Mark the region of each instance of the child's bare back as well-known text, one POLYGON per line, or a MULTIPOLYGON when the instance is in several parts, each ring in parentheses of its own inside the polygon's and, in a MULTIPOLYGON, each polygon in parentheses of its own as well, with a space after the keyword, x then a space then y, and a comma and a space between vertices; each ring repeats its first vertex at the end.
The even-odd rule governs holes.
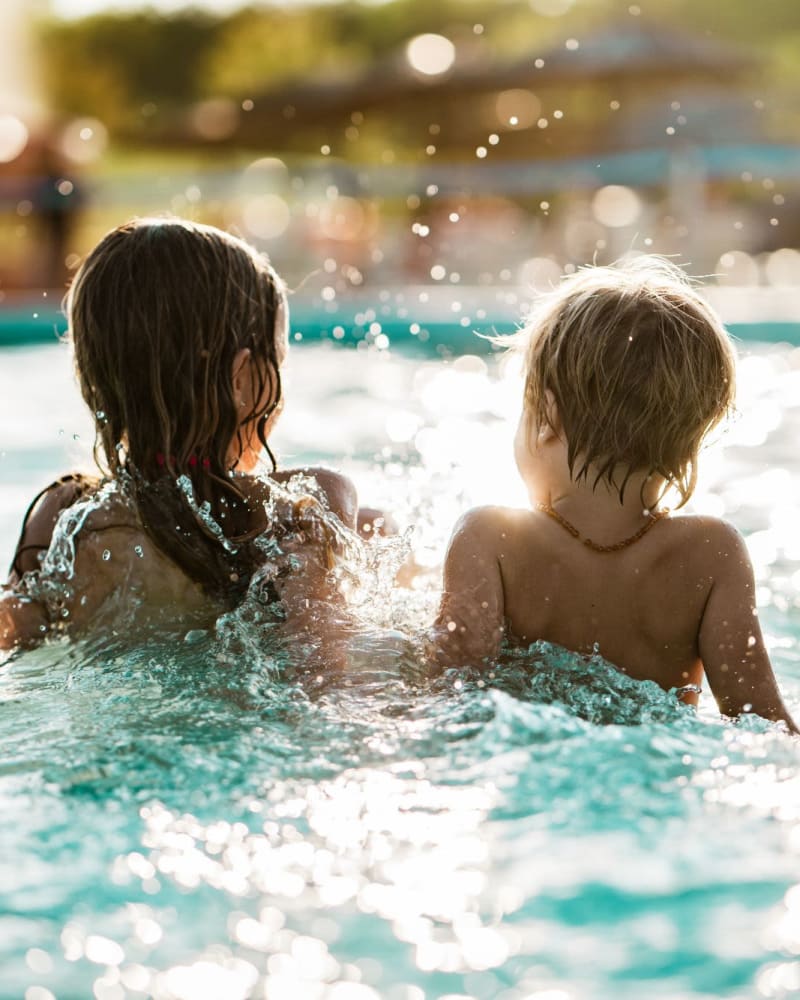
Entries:
POLYGON ((482 508, 467 512, 455 528, 445 562, 443 594, 436 626, 438 657, 443 663, 480 665, 496 657, 503 639, 523 645, 542 639, 582 654, 599 653, 633 678, 653 681, 694 703, 705 673, 722 713, 732 716, 751 711, 796 729, 778 690, 758 623, 753 572, 744 542, 734 528, 717 518, 671 514, 662 503, 675 493, 681 507, 694 491, 698 452, 704 437, 724 416, 733 399, 734 361, 727 335, 716 316, 676 268, 662 261, 645 261, 626 268, 592 268, 571 278, 553 293, 527 334, 525 401, 515 441, 515 460, 530 497, 531 509, 482 508))
POLYGON ((507 629, 507 639, 526 646, 539 638, 588 655, 596 650, 634 679, 653 680, 666 689, 685 689, 681 699, 694 704, 705 673, 723 713, 733 716, 752 709, 767 717, 779 717, 784 710, 766 655, 755 609, 753 576, 743 540, 731 526, 715 518, 671 515, 632 545, 618 551, 598 552, 586 547, 543 512, 483 507, 464 516, 451 543, 440 622, 457 624, 453 638, 466 662, 486 654, 485 640, 475 638, 475 619, 480 620, 479 632, 494 631, 498 643, 507 629), (476 581, 471 600, 448 596, 449 580, 466 576, 476 581))
MULTIPOLYGON (((0 601, 0 647, 28 643, 56 631, 78 632, 106 626, 165 634, 195 628, 211 628, 229 604, 210 593, 160 550, 143 526, 135 504, 117 482, 102 483, 79 477, 65 477, 67 481, 54 484, 34 505, 24 527, 6 590, 0 601)), ((274 478, 240 477, 240 488, 254 508, 270 509, 274 519, 264 533, 264 542, 277 541, 278 560, 270 560, 272 572, 263 574, 263 584, 295 626, 308 597, 320 594, 327 574, 330 548, 336 546, 330 523, 355 528, 356 498, 351 483, 331 470, 306 468, 273 474, 274 478), (286 492, 281 484, 295 476, 315 493, 286 492)))

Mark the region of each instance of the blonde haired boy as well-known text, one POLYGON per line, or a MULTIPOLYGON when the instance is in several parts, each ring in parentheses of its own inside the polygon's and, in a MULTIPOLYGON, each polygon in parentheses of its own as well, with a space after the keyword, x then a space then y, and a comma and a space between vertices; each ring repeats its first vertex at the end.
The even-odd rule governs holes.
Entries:
POLYGON ((688 501, 696 484, 698 452, 705 437, 729 411, 734 397, 734 354, 721 321, 676 266, 659 258, 645 257, 616 266, 581 269, 548 295, 521 339, 526 353, 524 403, 515 441, 515 458, 530 498, 531 510, 481 507, 465 513, 454 529, 445 561, 443 594, 435 628, 440 659, 446 663, 478 665, 497 656, 503 636, 522 646, 541 639, 587 655, 596 649, 627 675, 680 691, 684 700, 695 704, 704 672, 721 711, 727 717, 750 711, 798 731, 781 699, 758 623, 752 567, 742 538, 731 525, 712 517, 669 513, 661 504, 668 493, 678 494, 678 509, 688 501))

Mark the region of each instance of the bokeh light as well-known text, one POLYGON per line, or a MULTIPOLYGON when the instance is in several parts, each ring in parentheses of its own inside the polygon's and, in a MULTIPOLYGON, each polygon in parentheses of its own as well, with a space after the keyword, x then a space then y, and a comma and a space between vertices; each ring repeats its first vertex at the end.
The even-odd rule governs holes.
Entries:
POLYGON ((241 176, 241 187, 245 190, 255 193, 262 193, 266 190, 274 192, 284 189, 289 183, 289 170, 284 161, 277 157, 271 156, 257 158, 243 170, 241 176))
POLYGON ((318 220, 320 231, 326 238, 334 240, 347 241, 355 240, 368 235, 367 223, 368 219, 368 213, 360 201, 354 198, 345 196, 339 196, 334 199, 326 202, 321 207, 318 220))
POLYGON ((191 111, 190 119, 192 127, 198 136, 209 141, 219 141, 227 138, 233 133, 237 126, 240 114, 239 106, 232 100, 225 98, 210 98, 194 105, 191 111))
POLYGON ((519 88, 513 88, 500 92, 497 96, 495 103, 496 117, 502 127, 514 129, 525 129, 536 123, 540 116, 541 108, 541 103, 538 97, 530 90, 519 88))
POLYGON ((800 284, 800 251, 793 248, 781 248, 770 254, 767 259, 764 268, 767 281, 774 286, 792 286, 800 284))
POLYGON ((108 143, 108 132, 104 124, 99 119, 88 117, 75 119, 65 126, 60 135, 60 148, 63 155, 73 162, 80 164, 88 164, 100 158, 105 151, 108 143))
POLYGON ((449 39, 442 35, 433 33, 426 33, 413 38, 408 44, 406 50, 407 60, 414 71, 424 76, 439 76, 450 70, 455 61, 456 53, 455 46, 449 39))
POLYGON ((523 262, 519 271, 518 283, 525 288, 530 288, 537 291, 547 291, 557 286, 561 279, 562 271, 557 262, 550 258, 544 257, 533 257, 523 262))
POLYGON ((283 198, 276 194, 269 193, 256 196, 247 201, 242 212, 242 220, 246 230, 253 236, 263 239, 274 239, 284 234, 289 226, 291 219, 291 211, 289 206, 283 198))
POLYGON ((613 228, 620 228, 628 226, 636 222, 640 215, 642 206, 639 196, 632 188, 621 185, 607 185, 596 192, 592 200, 592 211, 596 220, 603 225, 613 228))
POLYGON ((751 255, 743 251, 729 251, 721 255, 714 270, 720 284, 739 286, 759 285, 760 271, 757 260, 751 255))
POLYGON ((27 127, 18 117, 8 114, 0 114, 0 163, 6 163, 14 160, 22 153, 28 143, 29 133, 27 127))

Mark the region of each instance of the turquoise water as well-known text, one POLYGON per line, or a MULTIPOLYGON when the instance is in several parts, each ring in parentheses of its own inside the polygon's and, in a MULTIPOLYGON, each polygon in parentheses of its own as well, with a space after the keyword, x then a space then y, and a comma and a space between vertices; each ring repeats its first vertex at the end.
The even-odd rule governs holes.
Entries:
MULTIPOLYGON (((420 570, 414 590, 397 589, 362 609, 363 626, 351 641, 351 670, 341 675, 304 674, 302 651, 250 646, 190 633, 184 641, 133 646, 126 637, 98 637, 26 653, 0 670, 0 997, 190 1000, 343 1000, 705 998, 800 996, 800 752, 795 741, 755 718, 736 726, 721 722, 705 694, 697 715, 657 689, 545 645, 506 658, 492 679, 455 674, 427 683, 415 637, 430 617, 445 540, 457 512, 476 502, 523 502, 510 457, 519 386, 513 364, 471 356, 447 364, 372 351, 346 354, 321 345, 298 350, 290 363, 287 410, 276 440, 286 460, 335 460, 356 479, 364 501, 386 505, 410 533, 420 570)), ((707 453, 695 508, 728 516, 747 534, 756 569, 765 631, 789 707, 799 717, 800 473, 794 449, 800 427, 800 354, 781 346, 751 349, 741 368, 740 416, 707 453)), ((58 347, 4 351, 0 375, 0 556, 8 557, 25 498, 85 453, 90 431, 69 381, 68 360, 58 347)), ((253 638, 244 617, 232 621, 235 639, 253 638)))

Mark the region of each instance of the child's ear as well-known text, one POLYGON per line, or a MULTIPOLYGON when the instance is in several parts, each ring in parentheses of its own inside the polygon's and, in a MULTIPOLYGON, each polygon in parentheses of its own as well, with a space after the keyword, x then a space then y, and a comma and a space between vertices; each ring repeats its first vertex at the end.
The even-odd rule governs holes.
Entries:
POLYGON ((250 391, 250 382, 251 352, 250 348, 242 348, 235 353, 232 365, 232 382, 234 394, 241 406, 244 405, 244 395, 250 391))
POLYGON ((544 442, 552 438, 560 438, 562 433, 562 426, 556 400, 554 394, 548 388, 545 392, 545 421, 539 428, 538 434, 540 441, 544 442))

